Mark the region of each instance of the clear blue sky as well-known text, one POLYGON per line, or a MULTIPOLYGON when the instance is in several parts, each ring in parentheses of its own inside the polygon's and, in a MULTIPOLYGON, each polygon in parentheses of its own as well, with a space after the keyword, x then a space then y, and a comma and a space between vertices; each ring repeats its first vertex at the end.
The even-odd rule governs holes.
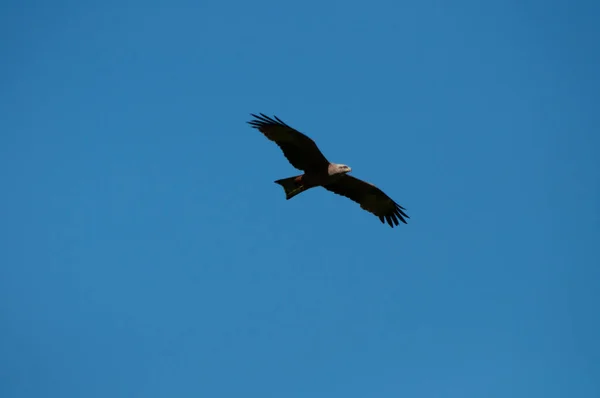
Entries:
POLYGON ((380 1, 240 1, 111 1, 3 2, 0 14, 0 184, 0 394, 3 398, 210 397, 458 397, 600 397, 600 159, 600 51, 600 2, 512 1, 380 1), (354 175, 376 184, 408 210, 410 224, 391 229, 350 201, 318 189, 287 201, 274 180, 297 174, 276 146, 246 124, 252 111, 275 115, 314 138, 331 161, 351 165, 354 175))

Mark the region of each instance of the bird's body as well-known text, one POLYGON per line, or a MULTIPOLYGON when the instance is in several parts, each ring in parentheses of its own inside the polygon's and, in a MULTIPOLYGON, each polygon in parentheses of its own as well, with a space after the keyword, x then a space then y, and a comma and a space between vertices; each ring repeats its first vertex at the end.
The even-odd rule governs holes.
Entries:
POLYGON ((279 146, 290 163, 299 170, 304 170, 303 174, 274 181, 283 187, 288 200, 297 195, 312 188, 320 186, 330 191, 348 198, 360 204, 362 208, 378 216, 381 222, 387 221, 390 226, 399 225, 399 221, 406 223, 405 218, 410 218, 403 212, 404 208, 400 206, 379 189, 370 183, 360 180, 347 174, 352 170, 349 166, 329 162, 310 138, 287 125, 277 118, 273 119, 263 114, 259 116, 251 114, 256 118, 248 123, 259 130, 269 139, 273 141, 279 146))
POLYGON ((350 168, 344 169, 348 166, 330 163, 326 169, 310 171, 301 175, 299 175, 276 181, 275 182, 283 186, 286 193, 286 198, 290 199, 300 193, 312 188, 321 186, 324 187, 338 181, 346 172, 350 171, 350 168))

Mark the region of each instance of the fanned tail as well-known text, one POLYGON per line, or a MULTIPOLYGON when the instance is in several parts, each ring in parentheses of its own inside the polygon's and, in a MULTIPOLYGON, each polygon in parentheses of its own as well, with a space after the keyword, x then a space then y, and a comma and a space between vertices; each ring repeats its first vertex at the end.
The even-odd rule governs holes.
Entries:
POLYGON ((294 176, 292 177, 286 178, 275 181, 274 182, 282 186, 285 192, 286 196, 286 201, 306 190, 307 189, 303 184, 301 180, 301 176, 294 176))

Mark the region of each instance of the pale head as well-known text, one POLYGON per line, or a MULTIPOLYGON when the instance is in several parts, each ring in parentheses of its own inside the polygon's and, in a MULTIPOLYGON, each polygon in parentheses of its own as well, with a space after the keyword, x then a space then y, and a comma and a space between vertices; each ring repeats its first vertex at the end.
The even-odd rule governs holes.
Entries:
POLYGON ((351 172, 352 170, 349 166, 342 164, 331 164, 329 169, 329 173, 330 175, 339 174, 345 174, 351 172))

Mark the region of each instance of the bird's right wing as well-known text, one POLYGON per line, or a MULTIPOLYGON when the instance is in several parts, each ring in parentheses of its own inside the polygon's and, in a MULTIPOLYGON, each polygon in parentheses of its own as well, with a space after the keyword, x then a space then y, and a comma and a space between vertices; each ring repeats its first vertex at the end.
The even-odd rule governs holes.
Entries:
POLYGON ((405 209, 394 201, 376 186, 346 174, 333 183, 324 185, 324 188, 339 195, 344 196, 360 204, 361 208, 377 216, 382 223, 386 220, 390 227, 398 226, 400 221, 406 224, 405 218, 409 218, 404 212, 405 209))
POLYGON ((260 116, 251 114, 255 119, 247 123, 261 132, 270 140, 276 143, 281 149, 284 155, 293 167, 306 172, 310 171, 327 169, 329 163, 312 139, 298 131, 287 125, 275 116, 273 119, 261 113, 260 116))

